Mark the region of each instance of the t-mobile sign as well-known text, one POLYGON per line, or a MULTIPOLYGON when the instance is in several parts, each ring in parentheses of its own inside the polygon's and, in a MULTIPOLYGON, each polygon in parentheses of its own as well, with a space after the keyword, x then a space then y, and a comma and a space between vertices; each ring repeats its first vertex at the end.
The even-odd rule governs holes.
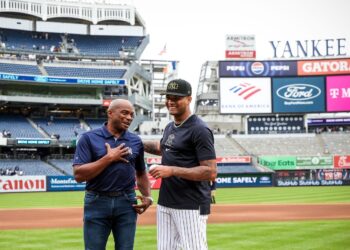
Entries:
POLYGON ((327 85, 327 111, 329 112, 346 111, 350 111, 350 76, 329 76, 326 81, 327 85))

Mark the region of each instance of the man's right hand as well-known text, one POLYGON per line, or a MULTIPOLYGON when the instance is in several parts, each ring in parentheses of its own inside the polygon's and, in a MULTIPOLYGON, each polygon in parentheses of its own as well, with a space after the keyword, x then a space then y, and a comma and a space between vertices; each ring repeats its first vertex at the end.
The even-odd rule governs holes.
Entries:
POLYGON ((122 157, 125 156, 129 154, 129 148, 124 146, 126 145, 123 143, 118 146, 115 148, 111 148, 111 146, 107 143, 105 143, 105 144, 107 151, 107 156, 113 161, 122 161, 127 163, 130 162, 126 159, 122 157))

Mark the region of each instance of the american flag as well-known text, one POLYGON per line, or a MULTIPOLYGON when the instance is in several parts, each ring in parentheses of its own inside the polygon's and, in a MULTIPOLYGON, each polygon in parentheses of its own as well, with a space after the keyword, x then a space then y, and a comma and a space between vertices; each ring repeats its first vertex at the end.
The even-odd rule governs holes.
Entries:
POLYGON ((166 53, 166 43, 163 48, 159 53, 159 55, 162 55, 166 53))

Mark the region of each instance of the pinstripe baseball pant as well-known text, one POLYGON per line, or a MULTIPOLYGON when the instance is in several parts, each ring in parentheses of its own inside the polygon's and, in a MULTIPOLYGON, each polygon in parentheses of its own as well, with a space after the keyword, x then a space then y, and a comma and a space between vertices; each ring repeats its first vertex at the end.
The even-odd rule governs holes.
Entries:
POLYGON ((157 209, 157 234, 158 250, 176 250, 180 249, 185 250, 207 250, 208 248, 207 244, 206 229, 208 215, 200 215, 199 210, 191 210, 175 209, 162 206, 158 204, 157 209))

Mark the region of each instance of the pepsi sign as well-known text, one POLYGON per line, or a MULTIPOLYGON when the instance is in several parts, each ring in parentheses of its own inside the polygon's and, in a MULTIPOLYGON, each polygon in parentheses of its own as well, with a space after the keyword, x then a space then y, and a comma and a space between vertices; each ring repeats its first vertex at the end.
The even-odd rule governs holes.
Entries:
POLYGON ((297 75, 297 61, 219 61, 219 73, 220 77, 253 77, 282 76, 293 76, 297 75))
POLYGON ((273 104, 273 112, 280 112, 291 113, 296 112, 300 113, 317 112, 325 112, 325 100, 324 77, 295 77, 293 78, 272 78, 273 104))

